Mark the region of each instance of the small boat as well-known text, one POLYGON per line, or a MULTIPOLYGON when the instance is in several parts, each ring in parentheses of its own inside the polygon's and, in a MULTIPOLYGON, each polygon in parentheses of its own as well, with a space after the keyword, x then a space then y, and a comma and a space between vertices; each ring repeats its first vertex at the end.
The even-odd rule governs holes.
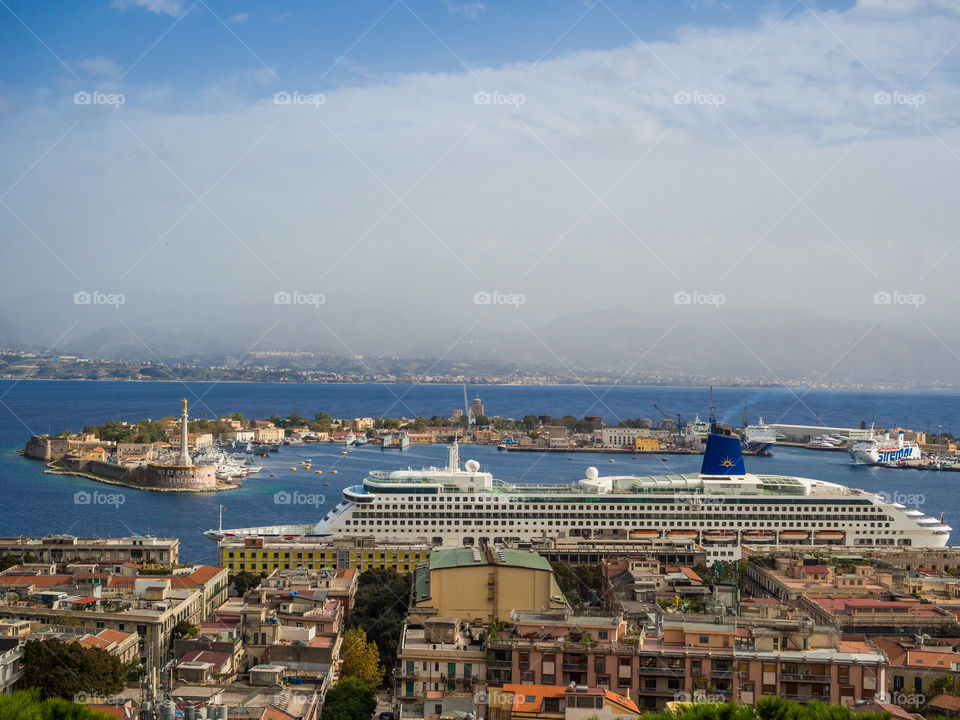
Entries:
POLYGON ((338 470, 331 470, 330 472, 333 474, 338 474, 338 470))
POLYGON ((828 530, 818 530, 815 535, 819 538, 842 538, 846 534, 842 531, 828 530))
POLYGON ((270 475, 269 473, 269 477, 275 477, 275 475, 271 473, 270 475))
POLYGON ((665 462, 669 462, 669 458, 664 457, 660 457, 661 461, 665 462))
POLYGON ((659 535, 659 531, 650 529, 643 529, 641 530, 631 530, 629 534, 631 539, 638 539, 658 537, 659 535))
POLYGON ((608 460, 608 462, 613 463, 616 461, 612 458, 608 460))
POLYGON ((693 530, 675 529, 668 532, 668 537, 696 537, 697 531, 693 530))
POLYGON ((774 534, 772 531, 758 530, 752 530, 744 532, 743 537, 745 542, 771 542, 774 538, 774 534))
POLYGON ((322 470, 319 470, 315 471, 315 474, 323 474, 323 472, 322 470))
POLYGON ((781 539, 804 539, 808 537, 809 533, 804 530, 785 530, 780 532, 781 539))
POLYGON ((295 467, 290 467, 289 469, 292 471, 296 471, 298 469, 295 467))
POLYGON ((323 483, 323 486, 328 487, 330 486, 330 483, 323 483))
POLYGON ((341 451, 341 455, 347 455, 349 454, 348 451, 341 451))

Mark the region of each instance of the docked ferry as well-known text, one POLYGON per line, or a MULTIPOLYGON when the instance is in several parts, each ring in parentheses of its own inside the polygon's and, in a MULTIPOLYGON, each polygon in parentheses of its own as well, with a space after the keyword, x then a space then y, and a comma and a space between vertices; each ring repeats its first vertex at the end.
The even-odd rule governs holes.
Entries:
POLYGON ((855 465, 895 464, 907 460, 921 460, 922 454, 917 443, 904 440, 904 432, 902 428, 898 433, 897 441, 892 440, 887 432, 880 438, 875 437, 856 441, 851 445, 849 452, 855 465))
POLYGON ((951 528, 938 519, 875 494, 820 480, 745 472, 739 437, 710 433, 700 472, 641 477, 630 475, 601 476, 595 467, 587 468, 585 477, 572 483, 549 485, 517 484, 496 480, 473 459, 460 466, 458 445, 450 447, 448 465, 443 468, 371 472, 361 483, 344 489, 343 499, 316 524, 275 526, 207 531, 209 539, 257 535, 286 536, 372 535, 382 541, 426 541, 438 546, 468 546, 502 542, 528 542, 550 538, 637 540, 702 544, 711 560, 739 559, 741 545, 840 545, 868 547, 941 547, 947 544, 951 528))

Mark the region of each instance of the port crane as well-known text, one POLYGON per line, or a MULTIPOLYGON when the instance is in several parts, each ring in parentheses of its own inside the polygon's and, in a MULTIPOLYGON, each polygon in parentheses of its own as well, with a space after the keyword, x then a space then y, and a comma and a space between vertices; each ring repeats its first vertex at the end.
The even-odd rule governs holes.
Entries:
MULTIPOLYGON (((683 431, 688 423, 679 412, 676 414, 677 436, 677 442, 682 444, 683 436, 683 431)), ((654 403, 653 407, 667 420, 673 421, 673 419, 662 409, 655 403, 654 403)))

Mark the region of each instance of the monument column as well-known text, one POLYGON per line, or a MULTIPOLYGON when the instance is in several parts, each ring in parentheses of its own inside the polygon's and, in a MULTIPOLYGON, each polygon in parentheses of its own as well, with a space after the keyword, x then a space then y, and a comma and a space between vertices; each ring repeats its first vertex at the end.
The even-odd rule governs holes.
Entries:
POLYGON ((181 466, 192 466, 192 461, 188 449, 188 419, 187 400, 183 397, 182 402, 181 429, 180 454, 177 464, 181 466))

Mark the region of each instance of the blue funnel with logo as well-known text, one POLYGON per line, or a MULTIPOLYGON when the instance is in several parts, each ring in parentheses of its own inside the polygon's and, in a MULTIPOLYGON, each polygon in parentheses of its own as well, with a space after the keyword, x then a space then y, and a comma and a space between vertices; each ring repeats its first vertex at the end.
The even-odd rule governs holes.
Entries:
POLYGON ((746 474, 742 453, 741 440, 735 436, 712 433, 708 435, 700 473, 704 475, 717 476, 742 475, 746 474))

